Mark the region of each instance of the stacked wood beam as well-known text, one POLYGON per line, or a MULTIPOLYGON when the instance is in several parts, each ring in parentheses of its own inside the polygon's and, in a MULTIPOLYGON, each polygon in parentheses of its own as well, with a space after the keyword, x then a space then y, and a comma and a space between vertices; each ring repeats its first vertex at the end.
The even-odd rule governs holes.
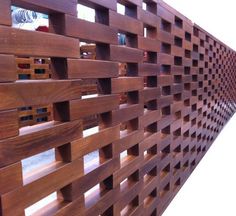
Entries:
POLYGON ((77 0, 0 0, 0 192, 0 216, 25 216, 25 210, 56 191, 56 200, 46 200, 45 206, 30 215, 63 215, 67 216, 124 215, 161 215, 207 151, 217 136, 236 110, 236 53, 227 46, 162 1, 154 0, 78 0, 79 3, 94 9, 96 13, 95 23, 77 18, 77 0), (13 28, 11 18, 11 5, 49 14, 49 33, 23 30, 13 28), (44 78, 25 80, 19 80, 17 64, 17 59, 22 57, 51 59, 51 73, 49 79, 44 78), (36 107, 51 103, 52 117, 49 121, 30 126, 20 124, 19 119, 19 109, 26 107, 36 107), (55 149, 55 161, 43 165, 28 173, 24 173, 21 161, 52 149, 55 149), (96 45, 96 59, 81 58, 80 42, 88 42, 96 45), (85 96, 82 91, 82 85, 84 80, 96 80, 97 93, 85 96), (83 120, 92 116, 97 116, 98 126, 89 130, 83 120), (120 33, 126 36, 126 45, 120 45, 117 38, 120 33), (125 6, 125 15, 117 13, 117 2, 125 6), (99 155, 94 160, 86 161, 85 158, 91 154, 99 155), (125 65, 121 74, 119 65, 125 65))

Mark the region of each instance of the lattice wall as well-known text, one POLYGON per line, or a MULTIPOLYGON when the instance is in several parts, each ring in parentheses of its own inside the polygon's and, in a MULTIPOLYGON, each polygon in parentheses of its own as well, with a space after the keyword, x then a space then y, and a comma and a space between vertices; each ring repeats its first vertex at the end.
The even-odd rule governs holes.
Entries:
POLYGON ((0 163, 0 178, 1 216, 23 216, 27 208, 55 192, 57 198, 51 201, 47 199, 41 208, 31 215, 58 215, 74 216, 87 215, 91 216, 100 215, 161 215, 164 210, 192 172, 236 109, 235 74, 235 52, 166 4, 157 0, 145 0, 144 7, 142 0, 79 0, 79 3, 95 9, 96 13, 95 23, 77 19, 77 0, 0 0, 0 163), (50 33, 29 31, 11 28, 11 5, 49 14, 50 24, 50 33), (49 79, 25 80, 18 80, 17 58, 51 58, 51 73, 49 79), (47 122, 28 126, 19 121, 21 111, 26 107, 40 107, 46 104, 51 107, 52 117, 47 122), (55 150, 55 161, 40 166, 25 174, 22 167, 22 160, 48 150, 55 150), (81 59, 80 42, 94 43, 96 51, 95 59, 81 59), (82 81, 96 79, 98 94, 82 96, 82 81), (97 115, 99 127, 88 130, 83 125, 83 119, 97 115), (117 13, 117 1, 125 6, 125 15, 117 13), (118 35, 125 35, 125 45, 119 45, 118 35), (86 157, 93 154, 95 159, 86 161, 86 157), (122 72, 119 72, 119 65, 123 65, 122 72))

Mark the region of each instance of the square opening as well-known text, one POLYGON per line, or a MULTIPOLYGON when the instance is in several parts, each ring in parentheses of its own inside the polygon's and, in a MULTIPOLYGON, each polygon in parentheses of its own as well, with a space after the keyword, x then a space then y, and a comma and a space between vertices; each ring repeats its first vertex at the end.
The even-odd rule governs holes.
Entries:
POLYGON ((203 47, 204 47, 204 40, 201 39, 200 42, 200 46, 203 47))
POLYGON ((199 29, 195 27, 194 26, 193 31, 194 36, 199 37, 199 29))
POLYGON ((133 211, 137 208, 139 204, 139 200, 138 196, 136 197, 128 204, 124 207, 120 213, 120 216, 124 216, 131 215, 133 211))
POLYGON ((181 111, 177 111, 179 112, 175 112, 175 116, 176 120, 181 119, 182 115, 181 111))
POLYGON ((120 15, 125 15, 125 6, 123 4, 117 3, 117 13, 122 14, 120 15))
POLYGON ((155 52, 146 51, 145 53, 144 51, 144 62, 155 64, 157 63, 157 53, 155 52))
POLYGON ((181 179, 180 178, 175 182, 174 186, 174 190, 175 190, 181 186, 181 179))
POLYGON ((183 20, 176 16, 175 17, 175 25, 180 28, 183 28, 183 20))
POLYGON ((171 72, 171 65, 161 65, 161 74, 169 75, 171 72))
POLYGON ((173 133, 174 136, 181 136, 181 128, 180 128, 175 131, 173 133))
POLYGON ((190 121, 190 117, 191 116, 187 115, 185 116, 184 117, 184 122, 186 123, 190 121))
POLYGON ((193 45, 193 50, 194 52, 198 52, 198 45, 194 44, 193 45))
POLYGON ((40 210, 45 208, 48 205, 54 201, 57 200, 57 192, 55 192, 51 194, 44 198, 32 205, 25 209, 25 216, 29 216, 39 213, 38 211, 40 211, 40 210))
POLYGON ((189 67, 184 67, 184 73, 185 75, 189 75, 191 71, 191 68, 189 67))
POLYGON ((198 67, 198 60, 193 60, 192 63, 193 67, 198 67))
POLYGON ((157 195, 157 189, 154 189, 144 200, 144 208, 145 208, 151 205, 157 195))
POLYGON ((180 93, 176 94, 174 94, 174 101, 181 101, 182 99, 182 94, 180 93))
POLYGON ((162 53, 171 54, 171 44, 166 43, 162 43, 161 48, 162 53))
POLYGON ((35 155, 27 158, 21 161, 22 165, 23 173, 23 178, 24 178, 30 173, 35 170, 37 170, 50 164, 56 160, 55 155, 55 149, 51 149, 51 150, 46 151, 35 155))
POLYGON ((192 75, 192 80, 193 82, 197 82, 198 78, 198 75, 192 75))
POLYGON ((143 180, 144 178, 144 183, 146 184, 150 182, 156 175, 157 177, 157 169, 155 166, 153 169, 146 174, 145 173, 143 180))
POLYGON ((33 11, 18 7, 13 6, 11 7, 12 15, 12 27, 20 29, 35 31, 39 31, 48 32, 49 30, 49 18, 47 14, 40 13, 36 11, 33 11))
POLYGON ((157 77, 155 76, 148 76, 147 79, 147 87, 157 87, 157 77))
POLYGON ((161 131, 163 135, 169 135, 170 133, 170 126, 168 126, 163 129, 161 131))
POLYGON ((96 168, 100 165, 100 161, 99 152, 100 151, 96 150, 88 154, 83 157, 84 163, 84 169, 86 173, 90 171, 95 169, 96 168))
POLYGON ((137 18, 137 7, 136 5, 129 2, 119 1, 119 3, 117 3, 117 13, 121 14, 122 15, 131 16, 129 17, 137 18))
POLYGON ((143 10, 147 10, 147 3, 143 2, 142 4, 142 8, 143 10))
POLYGON ((157 154, 157 145, 155 145, 153 146, 147 150, 145 151, 144 152, 144 158, 148 158, 152 157, 152 156, 157 154))
POLYGON ((170 164, 169 164, 164 168, 163 168, 160 175, 162 180, 163 179, 168 175, 169 172, 170 174, 170 164))
POLYGON ((171 114, 171 110, 170 106, 167 106, 161 109, 162 115, 162 116, 166 116, 171 114))
POLYGON ((200 57, 200 61, 204 61, 204 54, 200 54, 199 57, 200 57))
POLYGON ((185 57, 187 58, 191 58, 191 51, 189 50, 185 50, 185 57))
POLYGON ((144 24, 144 37, 149 38, 151 38, 156 39, 157 33, 157 29, 154 27, 144 24))
POLYGON ((81 4, 77 4, 77 18, 91 22, 95 22, 95 15, 96 13, 94 9, 83 5, 81 4))
POLYGON ((156 15, 157 13, 157 3, 153 1, 147 0, 142 1, 144 2, 143 5, 143 10, 149 11, 150 12, 156 15))
POLYGON ((175 36, 174 40, 175 42, 175 46, 182 47, 183 42, 182 44, 182 38, 175 36))
POLYGON ((171 23, 163 19, 161 21, 161 29, 167 32, 171 33, 171 23))
POLYGON ((191 34, 189 32, 185 32, 185 40, 189 41, 190 43, 191 41, 191 34))
POLYGON ((182 57, 176 56, 174 58, 174 64, 177 66, 182 66, 182 57))
POLYGON ((136 48, 138 44, 137 35, 136 35, 129 33, 123 33, 119 32, 117 35, 118 40, 118 44, 121 45, 129 47, 133 47, 136 48))
POLYGON ((162 95, 165 96, 171 95, 171 86, 166 86, 162 87, 162 95))

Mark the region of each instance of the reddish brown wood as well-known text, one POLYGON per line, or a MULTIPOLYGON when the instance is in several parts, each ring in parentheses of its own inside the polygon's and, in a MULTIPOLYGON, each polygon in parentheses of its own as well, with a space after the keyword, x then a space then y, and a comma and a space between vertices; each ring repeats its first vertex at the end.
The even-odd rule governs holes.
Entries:
POLYGON ((23 216, 27 208, 56 191, 56 200, 52 201, 46 200, 43 207, 31 215, 84 216, 125 216, 160 216, 183 185, 227 122, 236 111, 236 55, 234 51, 161 0, 77 0, 39 0, 1 0, 0 5, 0 194, 0 216, 23 216), (49 15, 50 33, 29 31, 11 28, 10 8, 11 4, 49 15), (26 172, 25 161, 49 150, 56 159, 45 164, 40 161, 39 165, 26 172), (95 23, 77 18, 77 2, 95 10, 95 23), (124 15, 117 13, 117 2, 125 7, 124 15))

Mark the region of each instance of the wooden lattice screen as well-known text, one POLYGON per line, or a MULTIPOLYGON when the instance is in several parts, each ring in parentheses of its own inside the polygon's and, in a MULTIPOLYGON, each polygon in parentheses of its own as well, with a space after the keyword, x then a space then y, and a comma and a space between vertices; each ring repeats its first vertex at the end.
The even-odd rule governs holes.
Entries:
MULTIPOLYGON (((0 195, 1 199, 0 214, 4 216, 21 216, 26 214, 26 209, 43 199, 43 206, 30 215, 61 216, 131 215, 136 216, 161 215, 165 209, 207 151, 221 130, 236 110, 236 55, 234 51, 166 4, 158 0, 77 0, 22 0, 0 0, 0 160, 0 195), (12 27, 11 12, 12 5, 49 15, 49 33, 23 30, 12 27), (50 62, 50 76, 19 80, 19 69, 16 64, 19 58, 46 60, 50 62), (22 166, 24 160, 50 150, 54 152, 56 159, 25 173, 22 166), (93 8, 96 14, 94 23, 77 18, 77 3, 93 8), (96 80, 93 84, 98 94, 86 95, 81 94, 83 81, 96 80), (86 43, 95 53, 92 58, 81 58, 80 47, 81 42, 86 43), (84 118, 97 118, 98 127, 92 128, 84 127, 84 118), (124 15, 117 12, 117 3, 122 4, 126 10, 124 15), (41 116, 36 122, 25 123, 24 121, 32 120, 37 113, 41 116), (50 200, 44 198, 56 192, 56 199, 50 200), (91 154, 93 159, 85 160, 91 154), (120 45, 121 35, 124 41, 120 45)), ((44 73, 40 67, 35 73, 44 73)))

